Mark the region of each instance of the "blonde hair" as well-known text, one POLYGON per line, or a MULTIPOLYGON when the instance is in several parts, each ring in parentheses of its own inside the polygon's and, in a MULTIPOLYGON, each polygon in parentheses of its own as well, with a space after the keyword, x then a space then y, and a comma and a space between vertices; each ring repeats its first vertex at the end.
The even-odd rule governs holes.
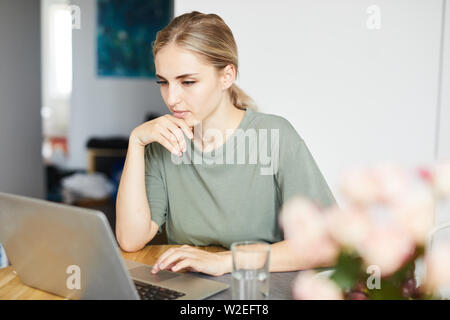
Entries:
MULTIPOLYGON (((234 65, 238 77, 238 52, 236 43, 232 32, 221 17, 215 14, 204 14, 197 11, 193 11, 176 17, 163 29, 158 32, 155 40, 152 44, 153 48, 153 58, 165 46, 172 43, 197 54, 208 63, 215 67, 218 72, 230 64, 234 65)), ((230 99, 234 106, 240 109, 247 108, 257 110, 257 106, 253 99, 248 96, 243 90, 234 83, 228 90, 230 99)))

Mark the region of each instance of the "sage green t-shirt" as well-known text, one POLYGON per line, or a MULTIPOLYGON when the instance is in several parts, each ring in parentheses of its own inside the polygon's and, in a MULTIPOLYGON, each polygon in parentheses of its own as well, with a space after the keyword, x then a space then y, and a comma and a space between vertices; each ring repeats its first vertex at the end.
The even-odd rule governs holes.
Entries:
POLYGON ((233 242, 248 240, 260 240, 273 243, 283 240, 283 234, 279 224, 278 215, 280 207, 294 195, 303 195, 323 207, 335 204, 335 200, 326 182, 305 143, 289 121, 279 116, 246 109, 246 112, 239 126, 222 146, 210 152, 202 152, 186 135, 187 151, 180 157, 173 155, 164 147, 156 142, 147 145, 145 152, 145 172, 146 188, 151 214, 151 219, 161 227, 165 223, 169 244, 186 244, 199 246, 218 245, 229 248, 233 242))

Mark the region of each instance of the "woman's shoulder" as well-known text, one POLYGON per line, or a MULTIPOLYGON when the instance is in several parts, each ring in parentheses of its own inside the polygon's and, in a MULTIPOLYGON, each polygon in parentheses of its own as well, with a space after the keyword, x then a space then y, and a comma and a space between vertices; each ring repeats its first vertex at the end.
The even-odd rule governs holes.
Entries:
POLYGON ((258 111, 252 110, 251 109, 249 115, 251 119, 250 122, 249 127, 257 129, 278 129, 280 134, 285 137, 287 136, 291 136, 297 139, 299 138, 302 140, 301 136, 294 127, 291 122, 284 117, 280 115, 258 111))

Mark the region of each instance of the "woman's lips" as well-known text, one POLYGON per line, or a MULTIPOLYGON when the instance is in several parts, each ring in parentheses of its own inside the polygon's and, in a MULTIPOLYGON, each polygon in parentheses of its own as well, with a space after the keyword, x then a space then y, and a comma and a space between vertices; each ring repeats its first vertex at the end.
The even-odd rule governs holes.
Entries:
POLYGON ((173 114, 175 117, 183 119, 188 113, 190 111, 176 112, 174 110, 173 114))

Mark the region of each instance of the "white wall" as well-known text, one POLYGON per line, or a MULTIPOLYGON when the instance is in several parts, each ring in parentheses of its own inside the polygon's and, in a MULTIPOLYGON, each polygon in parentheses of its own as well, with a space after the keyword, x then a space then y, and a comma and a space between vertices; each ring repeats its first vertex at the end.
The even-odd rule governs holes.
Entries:
POLYGON ((441 98, 440 118, 439 133, 438 160, 445 161, 443 160, 450 161, 450 2, 447 0, 446 8, 444 37, 443 53, 442 85, 441 98))
POLYGON ((121 135, 128 136, 133 128, 145 121, 145 116, 148 112, 155 111, 163 114, 168 112, 162 99, 159 88, 153 79, 146 80, 123 78, 99 78, 96 74, 96 40, 96 1, 90 0, 75 0, 70 3, 79 6, 81 10, 81 30, 73 30, 73 87, 71 105, 69 131, 68 136, 70 157, 67 166, 73 168, 86 168, 87 162, 86 143, 91 136, 104 137, 121 135))
POLYGON ((35 0, 0 0, 0 7, 0 191, 41 198, 44 196, 44 170, 41 153, 42 136, 40 110, 41 103, 40 82, 40 2, 35 0))
MULTIPOLYGON (((444 32, 442 54, 443 58, 442 65, 443 63, 442 74, 442 85, 440 97, 439 127, 438 130, 439 133, 437 141, 437 160, 446 162, 450 161, 450 3, 448 0, 446 3, 444 23, 443 25, 445 28, 444 32)), ((436 223, 443 223, 450 220, 450 199, 447 203, 438 207, 436 219, 436 223)), ((443 238, 450 240, 450 226, 439 233, 439 239, 443 238)))
POLYGON ((282 115, 291 121, 306 142, 335 194, 340 202, 337 184, 342 170, 357 165, 368 165, 385 161, 394 161, 401 164, 414 165, 432 162, 434 158, 434 145, 438 82, 438 63, 441 17, 441 0, 284 0, 279 2, 255 0, 228 0, 225 5, 222 1, 192 0, 175 2, 175 16, 194 10, 220 15, 230 27, 236 39, 240 57, 240 77, 237 82, 260 105, 260 111, 282 115), (366 23, 368 16, 366 9, 371 5, 378 5, 381 10, 381 30, 367 30, 366 23))
MULTIPOLYGON (((367 165, 387 161, 413 166, 433 162, 434 158, 437 109, 442 0, 284 0, 276 4, 271 1, 251 0, 244 1, 232 0, 226 1, 191 0, 187 1, 175 1, 175 16, 194 10, 219 14, 232 29, 238 45, 240 60, 240 76, 237 83, 255 99, 262 112, 279 114, 290 120, 305 140, 339 201, 338 183, 342 170, 357 165, 367 165), (367 7, 377 5, 381 11, 381 30, 367 30, 366 23, 368 18, 367 7)), ((96 74, 96 15, 95 0, 77 0, 72 3, 81 6, 82 28, 73 32, 74 57, 73 68, 74 75, 69 138, 71 167, 85 167, 87 160, 85 145, 90 136, 126 135, 143 120, 144 114, 152 109, 166 114, 167 109, 153 80, 98 78, 96 74)), ((450 156, 450 126, 446 120, 450 118, 450 71, 450 61, 446 59, 442 97, 440 150, 450 156)))

